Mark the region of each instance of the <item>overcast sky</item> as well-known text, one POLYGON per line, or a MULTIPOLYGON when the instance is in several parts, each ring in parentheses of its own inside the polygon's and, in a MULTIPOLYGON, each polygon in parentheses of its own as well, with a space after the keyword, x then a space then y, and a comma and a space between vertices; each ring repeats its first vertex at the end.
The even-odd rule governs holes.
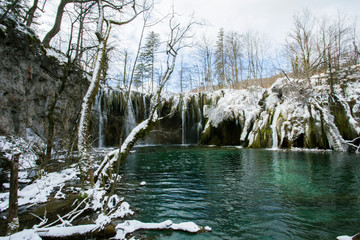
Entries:
MULTIPOLYGON (((218 1, 212 0, 155 0, 156 2, 154 13, 167 14, 173 2, 176 12, 182 15, 184 19, 193 13, 197 21, 207 25, 198 27, 194 30, 198 37, 204 34, 215 42, 220 26, 224 28, 225 32, 234 31, 241 33, 245 33, 249 30, 258 32, 264 34, 275 45, 280 45, 285 39, 292 26, 294 13, 298 12, 305 8, 309 9, 314 15, 323 16, 323 15, 336 16, 338 11, 346 13, 349 19, 353 19, 357 16, 360 25, 360 0, 222 0, 218 1)), ((142 25, 142 19, 140 16, 137 20, 127 26, 112 30, 114 34, 119 41, 124 41, 125 45, 137 45, 134 39, 138 39, 139 31, 142 25)), ((42 14, 44 19, 40 22, 40 38, 51 28, 56 10, 57 5, 59 0, 52 0, 47 2, 48 7, 46 14, 42 14)), ((166 23, 155 28, 154 31, 160 32, 164 29, 169 30, 166 23)), ((61 30, 66 30, 70 25, 64 22, 61 30)))
MULTIPOLYGON (((159 16, 168 13, 173 2, 175 7, 175 11, 183 16, 184 22, 194 12, 195 19, 205 25, 195 27, 194 32, 197 39, 204 35, 214 43, 219 30, 222 26, 226 32, 231 31, 235 31, 239 33, 244 33, 250 30, 265 35, 267 41, 270 42, 272 52, 280 53, 280 49, 292 27, 294 14, 301 11, 305 8, 311 11, 313 15, 321 17, 325 15, 335 18, 339 11, 347 15, 348 20, 354 21, 356 15, 360 26, 360 0, 221 0, 217 1, 213 0, 156 0, 156 4, 154 14, 159 16)), ((142 17, 138 17, 133 23, 120 27, 113 27, 112 32, 111 45, 118 45, 118 50, 113 53, 112 60, 115 62, 121 59, 120 49, 127 49, 131 54, 135 54, 137 47, 142 24, 142 17)), ((48 0, 47 4, 47 12, 38 20, 40 24, 36 27, 41 38, 51 28, 59 0, 48 0)), ((166 40, 168 33, 168 22, 158 25, 153 29, 147 29, 147 31, 153 30, 160 34, 162 40, 166 40)), ((186 62, 193 61, 195 48, 190 49, 185 49, 180 53, 186 62)), ((62 26, 62 32, 69 32, 70 24, 66 22, 66 17, 62 26)), ((116 69, 112 69, 114 72, 119 71, 116 69)))
MULTIPOLYGON (((221 26, 227 31, 234 30, 240 33, 248 30, 257 31, 265 34, 271 38, 275 43, 282 42, 286 36, 291 27, 294 13, 305 8, 309 9, 314 15, 336 15, 339 10, 347 13, 350 17, 359 16, 360 10, 360 0, 222 0, 218 1, 212 0, 173 0, 176 11, 184 15, 188 15, 194 12, 196 17, 208 25, 206 32, 211 35, 216 35, 221 26)), ((162 0, 161 4, 163 9, 171 5, 171 1, 167 0, 162 0)))

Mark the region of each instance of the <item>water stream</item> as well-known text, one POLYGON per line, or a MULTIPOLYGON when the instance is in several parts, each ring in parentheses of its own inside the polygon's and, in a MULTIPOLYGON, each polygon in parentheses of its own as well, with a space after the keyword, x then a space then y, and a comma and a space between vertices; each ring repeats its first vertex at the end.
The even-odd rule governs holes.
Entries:
POLYGON ((277 121, 279 117, 280 113, 280 106, 277 106, 275 111, 271 127, 272 133, 272 147, 273 149, 277 149, 279 145, 278 144, 278 140, 277 125, 277 121))
POLYGON ((251 149, 167 146, 137 148, 135 153, 131 154, 120 170, 123 175, 123 180, 118 190, 138 213, 134 218, 146 222, 159 222, 169 219, 174 222, 191 221, 203 226, 212 226, 213 232, 196 235, 167 232, 144 232, 148 236, 153 236, 157 239, 302 239, 333 239, 342 234, 351 235, 360 231, 360 155, 330 152, 292 152, 251 149), (146 181, 146 186, 140 186, 140 181, 146 181))
POLYGON ((187 103, 186 98, 183 98, 182 113, 182 143, 183 145, 186 144, 186 117, 187 107, 187 103))

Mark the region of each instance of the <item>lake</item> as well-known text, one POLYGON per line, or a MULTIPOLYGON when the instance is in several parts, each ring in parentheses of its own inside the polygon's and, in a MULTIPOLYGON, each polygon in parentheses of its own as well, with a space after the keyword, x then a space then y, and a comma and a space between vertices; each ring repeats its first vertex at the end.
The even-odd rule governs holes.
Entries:
POLYGON ((360 156, 355 154, 330 152, 277 151, 262 149, 241 149, 230 147, 160 146, 154 147, 137 147, 135 153, 130 154, 126 162, 121 167, 122 180, 118 190, 138 213, 133 218, 145 222, 159 222, 169 219, 176 223, 187 221, 192 221, 201 226, 210 226, 213 232, 200 234, 190 234, 177 232, 159 231, 154 232, 144 231, 144 235, 158 239, 334 239, 340 235, 353 235, 360 231, 360 156), (143 181, 147 181, 145 186, 139 185, 143 181))

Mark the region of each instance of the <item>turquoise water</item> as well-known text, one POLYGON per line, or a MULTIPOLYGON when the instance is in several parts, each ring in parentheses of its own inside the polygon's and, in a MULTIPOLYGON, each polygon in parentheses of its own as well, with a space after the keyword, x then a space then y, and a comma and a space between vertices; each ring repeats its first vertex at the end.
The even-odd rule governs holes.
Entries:
POLYGON ((172 147, 151 147, 137 148, 135 153, 131 154, 120 170, 123 175, 123 180, 118 190, 137 212, 134 218, 144 222, 159 222, 169 219, 174 222, 193 221, 199 225, 212 227, 213 232, 194 235, 176 232, 142 232, 147 236, 157 239, 334 239, 340 235, 352 235, 360 231, 360 156, 355 154, 326 152, 291 152, 250 149, 195 147, 172 147), (140 186, 140 181, 146 181, 146 186, 140 186))

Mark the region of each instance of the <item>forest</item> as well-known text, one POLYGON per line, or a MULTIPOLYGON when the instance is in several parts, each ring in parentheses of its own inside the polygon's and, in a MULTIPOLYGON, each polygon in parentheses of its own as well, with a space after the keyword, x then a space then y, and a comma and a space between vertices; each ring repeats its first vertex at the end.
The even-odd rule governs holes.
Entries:
MULTIPOLYGON (((339 10, 336 16, 320 16, 305 8, 294 13, 292 25, 282 46, 275 46, 265 34, 254 30, 239 32, 221 27, 214 39, 205 34, 196 34, 207 25, 197 19, 196 15, 184 16, 178 13, 175 4, 164 13, 158 11, 159 3, 149 0, 138 1, 134 0, 5 0, 0 3, 0 76, 1 80, 0 137, 0 214, 7 223, 2 224, 1 239, 145 239, 146 230, 182 231, 192 233, 200 239, 216 239, 236 236, 240 239, 258 239, 260 235, 247 238, 246 231, 241 235, 216 235, 216 226, 208 226, 204 219, 199 226, 194 218, 176 223, 168 217, 159 223, 131 220, 139 214, 126 202, 127 196, 121 193, 129 161, 140 156, 150 145, 167 146, 181 145, 182 152, 174 161, 185 162, 181 154, 190 154, 185 147, 194 148, 194 155, 214 147, 219 155, 229 146, 252 158, 251 150, 268 151, 273 153, 274 189, 288 190, 281 201, 293 194, 291 184, 298 184, 293 178, 278 173, 282 166, 285 173, 291 168, 279 165, 277 153, 284 154, 294 151, 314 151, 322 157, 348 159, 341 173, 349 172, 349 194, 344 197, 353 208, 353 215, 360 212, 358 205, 360 180, 355 173, 359 169, 360 137, 360 38, 357 19, 339 10), (65 206, 60 209, 50 205, 54 203, 65 206), (44 204, 45 211, 38 213, 44 204)), ((304 197, 311 195, 311 199, 339 199, 341 187, 322 191, 314 186, 321 196, 314 194, 315 190, 303 189, 296 185, 304 197)), ((344 234, 355 234, 360 230, 351 228, 352 232, 334 232, 348 230, 359 222, 351 218, 348 228, 335 227, 328 237, 334 237, 344 234)), ((146 180, 136 183, 141 188, 150 187, 146 180)), ((253 170, 264 167, 254 159, 253 170)), ((283 235, 275 231, 273 238, 282 239, 283 235)), ((161 150, 150 148, 148 155, 161 150)), ((294 193, 299 201, 308 202, 294 193)), ((205 171, 212 163, 205 163, 205 171)), ((317 168, 315 163, 309 169, 317 168)))

